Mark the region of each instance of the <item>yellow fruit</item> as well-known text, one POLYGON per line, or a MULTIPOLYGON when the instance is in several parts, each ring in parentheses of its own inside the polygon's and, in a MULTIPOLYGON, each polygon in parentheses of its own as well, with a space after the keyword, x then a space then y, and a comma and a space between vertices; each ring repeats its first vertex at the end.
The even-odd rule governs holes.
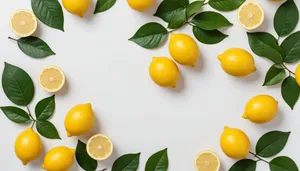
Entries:
POLYGON ((65 128, 67 132, 67 136, 69 137, 74 136, 79 136, 84 134, 91 130, 94 124, 94 119, 95 121, 94 115, 94 111, 93 113, 92 107, 90 103, 86 103, 88 104, 83 104, 77 105, 71 109, 68 113, 65 118, 65 128))
POLYGON ((164 87, 171 87, 175 88, 180 77, 179 69, 178 68, 174 61, 166 57, 153 57, 153 59, 150 65, 149 69, 149 73, 153 81, 157 84, 164 87))
POLYGON ((218 58, 220 61, 222 67, 225 72, 233 76, 246 76, 256 71, 255 62, 253 57, 250 53, 243 49, 237 48, 230 48, 223 53, 218 56, 218 58))
POLYGON ((91 0, 62 0, 63 5, 66 10, 71 13, 77 15, 81 17, 84 17, 85 14, 88 10, 90 6, 91 2, 91 0))
POLYGON ((62 70, 59 68, 55 66, 48 66, 43 68, 39 75, 39 84, 45 91, 52 92, 56 92, 58 91, 64 86, 65 82, 65 76, 62 70))
POLYGON ((245 113, 243 114, 243 118, 246 119, 247 119, 255 123, 260 124, 266 123, 274 119, 274 118, 277 114, 278 110, 278 101, 275 100, 272 96, 266 95, 259 95, 250 99, 247 103, 245 109, 245 113))
POLYGON ((218 157, 214 152, 210 151, 207 150, 199 153, 195 160, 195 167, 197 171, 219 171, 220 167, 220 161, 218 157))
POLYGON ((295 73, 295 77, 298 85, 300 86, 300 64, 299 64, 296 69, 295 73))
POLYGON ((250 150, 250 141, 247 135, 242 131, 240 129, 225 127, 220 139, 220 144, 223 151, 227 156, 232 158, 235 159, 243 159, 247 157, 250 150))
POLYGON ((176 62, 183 65, 192 66, 192 67, 195 66, 200 54, 198 46, 194 39, 189 36, 185 34, 171 34, 171 37, 169 45, 169 50, 172 57, 176 62))
POLYGON ((238 15, 238 20, 239 22, 245 29, 252 30, 257 28, 263 23, 264 19, 264 11, 261 6, 257 3, 253 1, 248 1, 250 2, 246 2, 239 8, 238 15))
POLYGON ((92 158, 99 161, 100 160, 104 160, 108 158, 112 154, 113 150, 113 145, 110 139, 110 138, 105 135, 101 134, 96 134, 98 135, 95 135, 88 140, 86 148, 87 148, 87 152, 91 158, 92 158))
POLYGON ((29 128, 20 134, 17 138, 15 142, 14 149, 15 147, 15 152, 17 156, 22 162, 25 165, 34 160, 37 159, 41 152, 42 148, 42 144, 40 138, 38 134, 34 132, 32 128, 29 128))
POLYGON ((75 150, 63 146, 59 146, 52 149, 48 152, 47 153, 44 159, 44 164, 43 162, 42 168, 48 171, 67 171, 72 167, 74 160, 74 158, 75 150))
POLYGON ((150 8, 151 8, 154 3, 155 0, 127 0, 128 5, 133 9, 137 11, 140 11, 141 12, 146 10, 150 8))
POLYGON ((27 37, 31 35, 36 31, 37 27, 37 20, 35 16, 32 11, 25 9, 21 9, 14 12, 10 19, 10 27, 15 34, 21 37, 27 37))

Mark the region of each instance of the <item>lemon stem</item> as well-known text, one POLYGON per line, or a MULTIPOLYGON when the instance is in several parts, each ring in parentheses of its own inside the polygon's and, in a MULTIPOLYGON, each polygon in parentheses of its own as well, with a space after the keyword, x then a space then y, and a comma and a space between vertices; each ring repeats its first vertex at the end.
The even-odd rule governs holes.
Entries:
POLYGON ((16 41, 18 40, 11 37, 8 37, 8 39, 16 41))
POLYGON ((28 114, 30 118, 33 122, 31 126, 32 129, 33 127, 36 122, 36 121, 31 114, 31 112, 28 106, 26 106, 26 108, 28 112, 28 114))
POLYGON ((269 164, 269 162, 263 159, 256 154, 252 152, 248 152, 251 154, 256 158, 258 159, 257 162, 260 161, 262 161, 268 164, 269 164))

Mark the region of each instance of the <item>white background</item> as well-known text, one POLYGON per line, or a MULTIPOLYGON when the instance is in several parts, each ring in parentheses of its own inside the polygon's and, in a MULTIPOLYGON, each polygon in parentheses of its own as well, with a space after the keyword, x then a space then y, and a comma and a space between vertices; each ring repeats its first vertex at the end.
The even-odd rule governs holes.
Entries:
MULTIPOLYGON (((139 27, 148 22, 155 21, 167 25, 160 19, 153 16, 158 6, 160 1, 155 4, 152 9, 142 13, 131 10, 125 0, 119 0, 113 8, 107 12, 95 15, 92 14, 95 6, 95 0, 86 16, 82 19, 64 11, 65 21, 65 32, 50 28, 40 23, 36 35, 44 39, 57 54, 44 59, 34 59, 24 55, 18 48, 16 43, 6 38, 10 36, 16 37, 11 31, 8 25, 10 15, 19 8, 30 8, 30 1, 10 0, 1 5, 0 47, 0 70, 3 71, 4 61, 19 66, 28 72, 33 79, 35 86, 35 97, 29 108, 34 112, 34 106, 40 99, 51 96, 39 87, 37 80, 38 73, 46 65, 56 65, 62 68, 66 75, 67 83, 62 91, 57 93, 55 114, 51 120, 59 131, 62 140, 51 140, 42 138, 44 148, 40 158, 24 167, 15 155, 14 150, 14 142, 18 134, 31 125, 18 125, 8 120, 4 114, 0 114, 0 170, 29 171, 39 170, 46 151, 57 146, 64 145, 72 148, 76 147, 78 137, 67 138, 64 127, 64 118, 69 109, 77 104, 91 102, 97 119, 95 126, 92 132, 85 136, 79 138, 83 141, 95 133, 102 133, 110 136, 115 146, 113 155, 107 160, 99 163, 99 168, 110 168, 116 158, 126 153, 134 153, 141 152, 139 171, 144 170, 146 161, 150 155, 164 148, 168 148, 170 171, 194 171, 194 159, 198 152, 208 149, 216 152, 220 157, 222 164, 222 170, 228 170, 235 161, 225 156, 219 147, 219 138, 225 125, 242 129, 248 134, 252 144, 252 152, 259 137, 265 133, 274 130, 291 131, 292 133, 286 147, 280 154, 290 156, 300 165, 299 143, 300 139, 299 125, 300 117, 300 104, 298 103, 293 112, 282 99, 280 91, 280 85, 268 88, 261 86, 266 72, 272 63, 265 59, 255 56, 257 72, 245 78, 232 77, 224 73, 216 56, 227 48, 237 47, 246 49, 253 54, 249 47, 246 32, 236 21, 237 11, 222 13, 235 25, 223 31, 231 36, 217 45, 205 45, 198 42, 201 52, 201 56, 196 68, 179 66, 182 77, 178 87, 174 90, 159 87, 153 83, 148 74, 148 67, 153 56, 170 56, 167 48, 168 42, 158 49, 150 50, 144 49, 128 40, 136 31, 139 27), (274 96, 279 102, 279 113, 275 120, 267 124, 257 125, 241 118, 245 103, 253 96, 264 93, 274 96)), ((257 30, 270 32, 275 35, 273 27, 273 16, 280 3, 263 0, 261 2, 266 14, 264 25, 257 30)), ((0 105, 13 105, 1 89, 0 94, 0 105)), ((183 32, 192 36, 191 26, 186 26, 175 32, 183 32)), ((266 171, 269 167, 264 163, 259 163, 257 171, 266 171)), ((75 163, 71 170, 76 171, 83 170, 75 163)), ((296 65, 288 67, 294 70, 296 65)), ((204 10, 211 10, 207 5, 204 10)), ((300 1, 296 1, 299 8, 300 1)))

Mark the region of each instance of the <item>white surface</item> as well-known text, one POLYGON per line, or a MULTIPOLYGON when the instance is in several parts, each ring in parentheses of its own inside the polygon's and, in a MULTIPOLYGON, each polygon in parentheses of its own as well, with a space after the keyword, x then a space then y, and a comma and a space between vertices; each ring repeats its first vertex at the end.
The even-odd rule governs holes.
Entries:
MULTIPOLYGON (((112 157, 106 161, 99 163, 99 168, 111 168, 113 162, 117 157, 126 153, 142 152, 141 157, 139 171, 143 171, 148 157, 155 152, 167 147, 169 155, 169 171, 194 171, 194 158, 199 151, 209 149, 217 152, 221 158, 223 171, 227 170, 235 162, 224 155, 219 146, 219 137, 225 125, 240 128, 246 132, 251 140, 253 149, 259 137, 265 133, 272 130, 291 131, 292 133, 286 147, 280 154, 290 156, 299 164, 300 160, 299 146, 300 134, 299 118, 300 104, 298 103, 293 111, 286 105, 281 96, 279 86, 269 88, 261 86, 266 72, 271 65, 268 60, 255 56, 257 72, 250 76, 243 78, 232 77, 224 73, 216 56, 227 48, 234 47, 241 47, 250 50, 245 29, 241 28, 236 19, 236 11, 228 13, 222 13, 235 25, 224 31, 231 36, 219 44, 210 46, 199 43, 201 51, 201 59, 196 68, 191 68, 179 66, 182 76, 179 87, 175 90, 166 89, 157 86, 149 79, 148 68, 152 56, 170 56, 166 44, 160 48, 152 50, 144 49, 128 40, 140 26, 150 21, 156 21, 166 25, 163 21, 153 15, 159 3, 157 2, 152 9, 144 13, 139 13, 130 9, 125 0, 119 0, 112 9, 105 13, 92 16, 95 0, 86 18, 81 19, 64 11, 65 21, 65 32, 50 28, 40 23, 37 35, 46 41, 58 55, 38 60, 25 56, 18 48, 16 43, 7 39, 7 36, 14 36, 7 23, 13 11, 20 8, 30 8, 30 1, 10 0, 0 7, 1 11, 0 19, 2 23, 0 27, 0 69, 2 73, 5 61, 25 69, 33 78, 35 85, 35 96, 30 108, 33 110, 36 103, 41 99, 50 96, 37 85, 37 74, 44 66, 52 64, 59 66, 64 70, 67 78, 67 84, 63 91, 56 95, 56 110, 54 116, 51 120, 57 127, 62 140, 50 140, 42 138, 45 152, 58 145, 65 145, 72 148, 76 147, 77 137, 67 138, 63 124, 65 115, 71 107, 79 103, 91 102, 97 117, 97 122, 93 133, 104 133, 111 137, 115 146, 115 151, 112 157), (262 93, 266 93, 278 99, 280 111, 278 117, 270 123, 263 125, 256 125, 241 118, 245 104, 251 97, 262 93)), ((8 120, 4 115, 0 114, 1 135, 0 146, 0 170, 29 171, 39 170, 42 163, 43 153, 38 160, 24 167, 14 153, 14 141, 18 134, 30 125, 18 125, 8 120)), ((273 29, 273 16, 280 3, 273 3, 263 0, 261 3, 266 13, 266 19, 264 24, 259 30, 275 33, 273 29)), ((0 95, 0 105, 12 105, 1 88, 0 95)), ((257 171, 263 171, 268 170, 268 165, 260 162, 257 171)), ((192 35, 191 28, 187 26, 177 31, 192 35)), ((75 164, 71 171, 77 171, 82 170, 75 164)), ((92 133, 87 136, 79 138, 85 142, 92 133)), ((296 1, 299 8, 300 1, 296 1)), ((290 66, 293 70, 296 66, 290 66)))

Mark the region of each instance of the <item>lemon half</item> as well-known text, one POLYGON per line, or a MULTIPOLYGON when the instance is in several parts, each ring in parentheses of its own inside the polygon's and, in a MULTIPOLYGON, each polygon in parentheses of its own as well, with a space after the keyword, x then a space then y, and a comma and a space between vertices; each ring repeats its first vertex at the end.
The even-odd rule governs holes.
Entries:
POLYGON ((56 92, 58 91, 64 86, 65 82, 65 76, 62 70, 59 68, 55 66, 48 66, 43 68, 39 75, 39 85, 45 90, 49 92, 56 92))
POLYGON ((251 30, 258 28, 263 22, 264 20, 264 11, 261 6, 257 3, 252 1, 250 1, 245 3, 239 8, 238 15, 238 20, 241 25, 246 29, 251 30))
POLYGON ((112 154, 113 150, 113 145, 110 139, 110 138, 105 135, 101 134, 96 134, 88 140, 86 148, 87 148, 87 152, 91 158, 92 158, 99 161, 100 160, 104 160, 108 158, 112 154))
POLYGON ((207 150, 205 151, 203 151, 198 154, 195 160, 195 167, 197 171, 218 171, 220 168, 220 161, 218 157, 214 152, 207 150))
POLYGON ((37 27, 37 20, 33 12, 29 10, 25 9, 21 9, 16 11, 12 14, 12 15, 10 19, 10 27, 15 34, 21 37, 27 37, 31 35, 36 31, 37 27))

